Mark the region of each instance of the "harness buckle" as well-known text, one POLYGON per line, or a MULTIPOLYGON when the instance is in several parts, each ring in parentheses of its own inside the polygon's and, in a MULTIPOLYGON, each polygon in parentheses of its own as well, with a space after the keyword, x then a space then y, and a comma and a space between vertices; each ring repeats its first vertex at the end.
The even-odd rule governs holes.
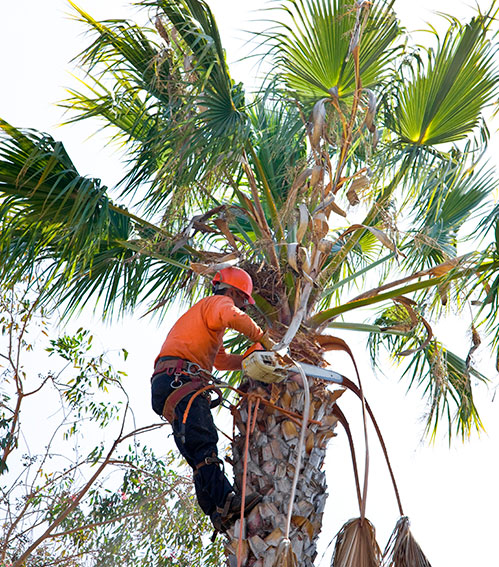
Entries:
POLYGON ((186 371, 189 374, 196 376, 200 374, 201 370, 201 368, 199 364, 188 361, 186 371))

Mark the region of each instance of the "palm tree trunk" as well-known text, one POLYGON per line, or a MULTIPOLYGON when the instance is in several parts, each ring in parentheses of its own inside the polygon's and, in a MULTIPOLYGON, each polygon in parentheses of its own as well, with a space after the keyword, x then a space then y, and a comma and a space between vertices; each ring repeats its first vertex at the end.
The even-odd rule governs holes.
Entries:
MULTIPOLYGON (((233 440, 234 478, 237 488, 242 491, 248 421, 248 407, 250 403, 250 430, 247 457, 246 493, 256 491, 264 496, 263 500, 245 519, 242 530, 243 536, 239 544, 241 526, 239 520, 228 533, 229 541, 226 547, 229 567, 237 567, 239 554, 241 567, 273 567, 278 559, 278 548, 284 537, 291 490, 297 456, 297 448, 301 425, 300 420, 304 407, 304 392, 296 382, 267 385, 249 380, 247 394, 257 394, 252 398, 244 398, 234 413, 235 424, 239 432, 233 440), (270 401, 280 408, 299 415, 295 417, 267 404, 262 400, 270 401)), ((312 567, 317 552, 316 545, 322 522, 322 516, 327 496, 325 473, 322 469, 328 440, 335 435, 334 430, 337 418, 331 414, 339 392, 330 392, 322 384, 312 383, 311 388, 310 420, 306 436, 301 469, 293 509, 290 536, 292 548, 300 567, 312 567)))

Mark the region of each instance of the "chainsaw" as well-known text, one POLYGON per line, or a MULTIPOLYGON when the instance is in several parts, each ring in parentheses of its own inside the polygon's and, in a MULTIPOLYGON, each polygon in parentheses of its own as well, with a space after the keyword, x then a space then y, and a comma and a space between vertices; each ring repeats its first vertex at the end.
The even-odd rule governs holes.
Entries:
MULTIPOLYGON (((282 381, 292 373, 297 373, 299 370, 296 365, 286 363, 288 358, 280 356, 277 352, 271 351, 256 350, 243 359, 242 365, 244 373, 252 379, 267 383, 277 383, 282 381)), ((339 384, 343 384, 344 377, 340 374, 334 371, 326 369, 306 363, 300 363, 301 367, 307 376, 339 384)))

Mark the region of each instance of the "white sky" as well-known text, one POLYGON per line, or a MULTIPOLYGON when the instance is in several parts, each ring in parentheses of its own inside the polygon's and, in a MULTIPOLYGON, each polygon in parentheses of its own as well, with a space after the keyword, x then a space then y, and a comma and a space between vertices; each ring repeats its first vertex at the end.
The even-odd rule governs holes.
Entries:
MULTIPOLYGON (((499 506, 497 443, 499 439, 499 422, 491 391, 481 390, 476 400, 489 433, 464 445, 455 444, 450 450, 444 438, 431 447, 421 441, 423 426, 420 419, 425 409, 417 392, 405 395, 405 384, 398 384, 396 370, 387 368, 387 377, 374 377, 359 346, 355 354, 362 363, 364 387, 385 437, 392 460, 406 514, 411 518, 414 533, 434 567, 499 567, 499 561, 495 543, 499 526, 496 512, 499 506)), ((65 96, 64 87, 74 85, 69 61, 87 43, 81 36, 81 27, 68 19, 69 5, 63 0, 0 0, 0 117, 17 126, 30 127, 46 131, 64 142, 80 173, 100 178, 110 186, 121 177, 121 167, 115 147, 103 147, 102 137, 88 139, 96 125, 80 125, 58 128, 62 111, 53 104, 65 96)), ((129 380, 143 422, 153 422, 154 416, 149 408, 149 376, 152 363, 166 332, 167 323, 160 329, 146 320, 128 319, 107 327, 94 323, 105 349, 126 347, 131 353, 128 365, 129 380)), ((338 428, 339 435, 330 444, 327 465, 329 497, 321 542, 324 547, 347 518, 358 515, 346 435, 338 428)), ((378 529, 378 541, 383 548, 398 516, 387 473, 371 433, 372 461, 367 515, 378 529)), ((245 54, 243 29, 250 29, 255 10, 265 5, 263 1, 211 0, 210 4, 217 18, 230 62, 245 54)), ((418 29, 428 20, 439 22, 428 10, 448 12, 462 19, 471 15, 471 9, 462 0, 397 0, 394 6, 408 29, 418 29)), ((120 0, 81 0, 79 5, 97 19, 131 17, 136 12, 120 0)), ((443 340, 456 346, 456 352, 466 353, 470 345, 461 323, 456 326, 452 324, 442 328, 443 340), (455 336, 448 336, 455 327, 459 329, 455 336)), ((239 64, 231 69, 235 80, 246 79, 252 71, 247 65, 239 64)), ((359 412, 358 404, 346 395, 341 403, 344 413, 359 412)), ((353 373, 345 359, 334 359, 335 368, 347 375, 353 373)), ((482 363, 484 368, 492 368, 483 350, 482 363)), ((356 341, 356 337, 344 333, 346 341, 356 341)), ((328 565, 329 553, 321 565, 328 565)), ((159 444, 159 436, 152 441, 159 444)))

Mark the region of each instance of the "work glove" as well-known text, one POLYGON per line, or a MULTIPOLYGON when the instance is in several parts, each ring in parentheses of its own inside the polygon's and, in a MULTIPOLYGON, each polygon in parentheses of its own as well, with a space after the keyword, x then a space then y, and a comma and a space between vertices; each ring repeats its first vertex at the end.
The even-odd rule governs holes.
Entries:
POLYGON ((277 344, 270 336, 268 331, 265 331, 264 335, 261 337, 260 342, 266 350, 272 350, 272 347, 276 345, 277 344))

